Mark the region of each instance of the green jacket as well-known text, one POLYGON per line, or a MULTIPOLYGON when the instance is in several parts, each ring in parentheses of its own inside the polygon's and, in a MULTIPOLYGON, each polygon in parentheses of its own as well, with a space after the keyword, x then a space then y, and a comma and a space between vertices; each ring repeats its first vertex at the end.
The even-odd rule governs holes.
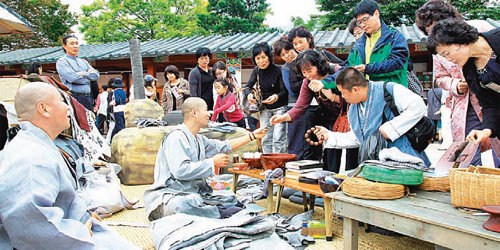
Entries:
POLYGON ((405 38, 399 31, 390 29, 382 22, 381 27, 382 33, 373 50, 370 58, 370 62, 366 63, 365 60, 365 52, 366 36, 362 36, 356 43, 348 58, 348 64, 352 66, 357 65, 364 64, 366 65, 365 72, 369 77, 371 81, 375 81, 394 82, 399 83, 407 87, 407 69, 409 54, 408 46, 405 38))

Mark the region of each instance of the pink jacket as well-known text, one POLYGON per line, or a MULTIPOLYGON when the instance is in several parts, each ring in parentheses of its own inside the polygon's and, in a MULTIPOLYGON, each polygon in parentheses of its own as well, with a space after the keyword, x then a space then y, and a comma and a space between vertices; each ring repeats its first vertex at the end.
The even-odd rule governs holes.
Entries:
POLYGON ((219 113, 222 113, 225 120, 231 122, 235 122, 239 121, 244 118, 242 111, 238 108, 238 106, 236 102, 236 97, 233 93, 229 93, 223 98, 222 99, 220 95, 216 102, 214 109, 214 113, 211 118, 212 121, 216 121, 216 119, 219 113))
MULTIPOLYGON (((439 55, 433 55, 433 64, 434 80, 437 85, 445 90, 450 91, 450 95, 452 96, 451 119, 451 130, 454 142, 460 141, 464 141, 466 136, 465 131, 466 119, 468 103, 470 101, 480 120, 482 121, 482 114, 477 97, 469 91, 464 94, 459 94, 457 91, 457 85, 461 80, 465 80, 462 72, 462 68, 439 55)), ((487 23, 485 24, 480 22, 470 21, 469 23, 475 27, 481 32, 488 31, 494 27, 487 23)), ((497 138, 494 143, 500 143, 497 138)))

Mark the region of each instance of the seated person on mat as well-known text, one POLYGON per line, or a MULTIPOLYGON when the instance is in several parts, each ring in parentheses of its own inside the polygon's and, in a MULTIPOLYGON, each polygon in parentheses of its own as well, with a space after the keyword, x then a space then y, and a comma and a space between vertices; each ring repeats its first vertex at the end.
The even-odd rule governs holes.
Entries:
POLYGON ((54 139, 64 130, 70 126, 69 107, 55 87, 46 83, 34 82, 20 88, 15 99, 15 108, 20 121, 21 129, 16 136, 5 148, 0 154, 0 222, 0 249, 137 249, 105 225, 97 215, 88 211, 87 202, 76 194, 77 185, 76 174, 54 143, 54 139))
POLYGON ((182 109, 184 123, 179 125, 164 138, 156 159, 153 185, 145 191, 144 198, 146 205, 146 212, 150 220, 154 220, 177 213, 183 213, 212 218, 228 217, 227 210, 236 204, 235 194, 228 196, 214 195, 212 189, 207 183, 205 179, 215 174, 215 168, 227 166, 229 162, 228 153, 256 139, 262 139, 267 132, 267 128, 260 128, 247 135, 227 141, 222 141, 208 138, 198 133, 201 128, 207 127, 211 113, 207 109, 207 105, 203 99, 195 97, 190 97, 184 103, 182 109))

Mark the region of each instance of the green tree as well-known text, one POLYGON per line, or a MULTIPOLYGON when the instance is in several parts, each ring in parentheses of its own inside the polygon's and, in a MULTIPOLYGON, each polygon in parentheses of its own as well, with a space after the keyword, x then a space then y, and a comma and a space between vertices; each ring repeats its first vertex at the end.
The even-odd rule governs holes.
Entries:
POLYGON ((68 5, 63 5, 57 0, 2 0, 2 2, 28 21, 36 32, 31 34, 21 34, 4 36, 0 37, 0 46, 5 45, 9 45, 11 49, 17 49, 43 47, 56 46, 60 45, 62 37, 66 34, 71 32, 70 28, 77 23, 75 14, 68 11, 68 5))
POLYGON ((311 14, 310 19, 308 22, 306 22, 300 17, 292 17, 291 20, 293 24, 294 27, 303 26, 307 28, 307 29, 311 31, 317 28, 318 22, 318 16, 312 15, 311 14))
POLYGON ((201 27, 213 34, 234 34, 240 32, 249 32, 249 33, 266 31, 267 27, 263 24, 266 14, 271 13, 268 2, 267 4, 265 0, 208 0, 207 13, 198 15, 198 22, 201 27))
MULTIPOLYGON (((325 29, 346 28, 353 16, 353 11, 356 5, 361 0, 316 0, 320 10, 327 13, 318 18, 318 24, 321 29, 325 29)), ((385 0, 378 0, 381 10, 381 16, 383 21, 388 24, 398 26, 402 24, 410 25, 415 22, 415 11, 421 6, 427 2, 427 0, 401 0, 397 1, 385 0)), ((495 20, 500 19, 500 5, 498 1, 490 0, 450 0, 449 2, 453 5, 463 14, 466 19, 482 19, 491 18, 495 20)))
POLYGON ((198 27, 196 19, 197 14, 206 13, 206 4, 201 0, 98 0, 87 6, 82 6, 82 14, 80 18, 81 27, 80 31, 84 33, 85 40, 90 43, 98 43, 118 41, 124 41, 136 37, 143 41, 148 40, 183 36, 204 35, 209 33, 198 27))

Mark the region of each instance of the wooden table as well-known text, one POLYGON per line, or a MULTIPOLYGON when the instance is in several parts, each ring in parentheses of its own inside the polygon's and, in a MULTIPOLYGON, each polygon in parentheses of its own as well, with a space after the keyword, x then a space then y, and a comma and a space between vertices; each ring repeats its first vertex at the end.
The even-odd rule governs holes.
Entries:
MULTIPOLYGON (((275 208, 273 210, 273 185, 268 185, 268 193, 266 205, 268 213, 279 212, 279 210, 282 194, 284 187, 286 187, 303 192, 304 207, 307 212, 307 206, 305 193, 309 193, 311 195, 310 204, 310 208, 314 210, 314 198, 317 196, 324 198, 325 224, 326 230, 326 237, 327 241, 331 241, 333 239, 332 224, 332 199, 323 193, 318 184, 309 184, 301 183, 297 180, 288 178, 284 178, 283 181, 279 179, 273 180, 270 182, 273 184, 278 185, 278 190, 275 208)), ((230 168, 229 172, 233 173, 233 184, 232 189, 235 193, 239 175, 243 175, 262 180, 264 180, 265 176, 260 174, 265 171, 261 169, 251 169, 243 171, 237 171, 230 168)))
POLYGON ((451 205, 450 193, 417 191, 416 196, 408 196, 395 200, 369 200, 359 199, 347 196, 341 192, 329 193, 325 195, 333 199, 333 209, 335 214, 343 217, 344 249, 358 249, 358 221, 363 222, 436 244, 436 248, 445 247, 453 249, 500 249, 500 234, 483 229, 482 225, 489 216, 477 216, 459 211, 451 205))

